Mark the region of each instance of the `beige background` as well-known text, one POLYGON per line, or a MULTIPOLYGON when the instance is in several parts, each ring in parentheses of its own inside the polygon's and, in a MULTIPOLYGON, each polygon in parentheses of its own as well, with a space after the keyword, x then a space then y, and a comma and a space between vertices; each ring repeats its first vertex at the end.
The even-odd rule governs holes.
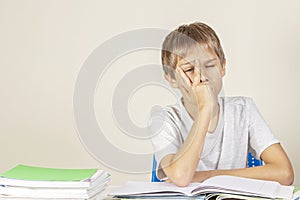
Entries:
MULTIPOLYGON (((300 96, 299 88, 300 0, 281 1, 267 0, 242 1, 238 0, 224 1, 177 1, 171 0, 161 1, 157 0, 145 1, 136 0, 120 1, 68 1, 64 0, 32 1, 0 0, 0 70, 0 111, 0 173, 20 163, 52 167, 99 167, 109 171, 112 175, 112 184, 119 184, 129 180, 150 180, 150 174, 133 175, 116 171, 102 165, 94 159, 82 145, 77 134, 72 105, 72 99, 75 81, 83 63, 90 53, 102 43, 115 35, 135 29, 151 27, 173 29, 179 24, 197 21, 203 21, 214 27, 221 39, 227 58, 227 74, 224 81, 226 95, 240 95, 253 97, 265 119, 288 153, 293 164, 296 176, 295 184, 300 186, 300 162, 298 148, 300 130, 298 121, 300 96)), ((100 82, 95 95, 96 99, 111 97, 113 85, 111 81, 117 82, 118 78, 132 67, 152 61, 159 64, 159 51, 139 51, 124 57, 114 64, 115 69, 104 77, 105 87, 100 82), (119 70, 118 65, 125 67, 119 70)), ((129 103, 129 108, 133 121, 141 126, 146 124, 151 105, 161 100, 161 104, 173 103, 174 97, 161 88, 145 87, 136 92, 129 103), (155 98, 157 94, 163 95, 161 99, 155 98)), ((95 105, 98 121, 105 121, 105 133, 121 148, 129 148, 126 139, 118 140, 117 130, 110 116, 108 105, 102 102, 95 105)), ((128 151, 139 151, 144 145, 132 145, 128 151)), ((149 142, 145 147, 150 148, 149 142)))

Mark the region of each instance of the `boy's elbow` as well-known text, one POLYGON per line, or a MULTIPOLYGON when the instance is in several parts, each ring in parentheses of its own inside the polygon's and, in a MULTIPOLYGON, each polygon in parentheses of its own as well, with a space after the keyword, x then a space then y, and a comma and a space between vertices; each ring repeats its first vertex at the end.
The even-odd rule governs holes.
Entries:
POLYGON ((281 176, 281 180, 280 183, 283 185, 292 185, 294 181, 294 173, 292 169, 286 169, 282 170, 281 176))
POLYGON ((285 172, 283 172, 283 176, 282 180, 283 180, 281 184, 284 185, 292 185, 294 182, 294 173, 292 169, 288 170, 285 170, 285 172))
POLYGON ((189 185, 191 183, 192 179, 193 176, 188 173, 181 170, 174 170, 169 176, 170 180, 176 185, 180 187, 185 187, 189 185))
POLYGON ((176 175, 171 178, 173 179, 171 179, 174 184, 180 187, 185 187, 189 185, 191 181, 191 179, 188 179, 186 176, 182 175, 176 175))

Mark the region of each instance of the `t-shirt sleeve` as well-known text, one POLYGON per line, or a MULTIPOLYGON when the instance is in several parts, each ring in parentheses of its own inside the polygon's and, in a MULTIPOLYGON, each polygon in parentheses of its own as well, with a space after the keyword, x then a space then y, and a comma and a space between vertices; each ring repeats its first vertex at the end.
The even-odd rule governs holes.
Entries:
POLYGON ((149 138, 150 136, 153 147, 154 153, 157 164, 156 172, 160 174, 158 177, 162 178, 166 177, 165 176, 159 165, 162 159, 166 156, 170 154, 176 154, 180 147, 181 146, 179 132, 175 123, 170 119, 168 111, 164 109, 156 110, 152 109, 148 127, 149 138))
POLYGON ((261 155, 262 152, 271 145, 279 142, 275 137, 263 118, 254 102, 251 98, 248 98, 248 104, 247 102, 249 114, 249 150, 253 155, 256 159, 260 159, 261 155))

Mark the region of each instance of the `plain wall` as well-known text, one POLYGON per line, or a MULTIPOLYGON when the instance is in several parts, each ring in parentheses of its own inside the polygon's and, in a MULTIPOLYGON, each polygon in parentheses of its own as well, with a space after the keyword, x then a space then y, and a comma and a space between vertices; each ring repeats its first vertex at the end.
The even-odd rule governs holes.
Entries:
MULTIPOLYGON (((249 96, 254 99, 265 119, 287 152, 293 164, 296 177, 295 184, 300 186, 300 163, 298 146, 300 129, 298 123, 300 108, 299 76, 300 72, 299 60, 300 28, 300 1, 296 0, 283 1, 265 0, 243 1, 239 0, 217 1, 189 1, 160 0, 143 1, 137 0, 119 1, 27 0, 0 0, 0 70, 0 111, 0 172, 7 170, 17 164, 21 163, 38 166, 76 168, 99 167, 112 173, 112 184, 121 184, 128 180, 150 180, 150 173, 137 175, 120 172, 102 165, 84 147, 79 139, 74 119, 73 104, 73 93, 77 76, 84 62, 93 50, 113 36, 128 31, 145 28, 175 29, 179 24, 197 21, 206 22, 214 28, 220 37, 227 59, 227 73, 224 79, 224 91, 227 96, 249 96)), ((156 98, 158 90, 145 88, 136 92, 129 107, 132 118, 137 124, 146 125, 152 103, 162 99, 162 104, 174 103, 173 95, 167 94, 160 99, 156 98)), ((143 58, 138 63, 136 58, 144 55, 147 63, 153 58, 157 64, 160 60, 158 51, 153 52, 141 51, 123 58, 126 65, 138 66, 143 64, 143 58)), ((99 120, 105 121, 107 133, 114 133, 118 131, 110 117, 102 117, 102 113, 109 113, 109 98, 107 104, 96 105, 99 120)), ((111 96, 111 86, 99 85, 96 99, 111 96)), ((110 79, 119 80, 114 77, 119 69, 106 76, 108 83, 110 79)), ((119 145, 127 145, 126 140, 118 140, 119 145)), ((141 149, 142 145, 132 145, 131 148, 141 149)), ((121 68, 123 74, 131 68, 121 68)), ((115 68, 123 63, 119 61, 115 63, 115 68)))

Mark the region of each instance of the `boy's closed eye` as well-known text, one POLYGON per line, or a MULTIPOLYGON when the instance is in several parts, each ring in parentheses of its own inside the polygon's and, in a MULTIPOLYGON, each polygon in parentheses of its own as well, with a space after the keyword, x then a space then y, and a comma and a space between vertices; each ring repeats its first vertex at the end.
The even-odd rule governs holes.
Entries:
POLYGON ((184 73, 190 73, 194 72, 194 67, 190 67, 183 69, 184 73))
POLYGON ((186 63, 184 63, 184 64, 180 66, 183 72, 186 73, 190 73, 194 72, 195 65, 191 64, 193 63, 188 62, 186 63))
MULTIPOLYGON (((192 67, 187 67, 182 70, 186 73, 193 73, 194 71, 194 66, 190 66, 192 67)), ((205 68, 212 68, 216 66, 213 64, 208 64, 210 65, 206 65, 205 68)))
POLYGON ((211 68, 216 66, 214 64, 210 64, 205 66, 207 67, 205 68, 211 68))

